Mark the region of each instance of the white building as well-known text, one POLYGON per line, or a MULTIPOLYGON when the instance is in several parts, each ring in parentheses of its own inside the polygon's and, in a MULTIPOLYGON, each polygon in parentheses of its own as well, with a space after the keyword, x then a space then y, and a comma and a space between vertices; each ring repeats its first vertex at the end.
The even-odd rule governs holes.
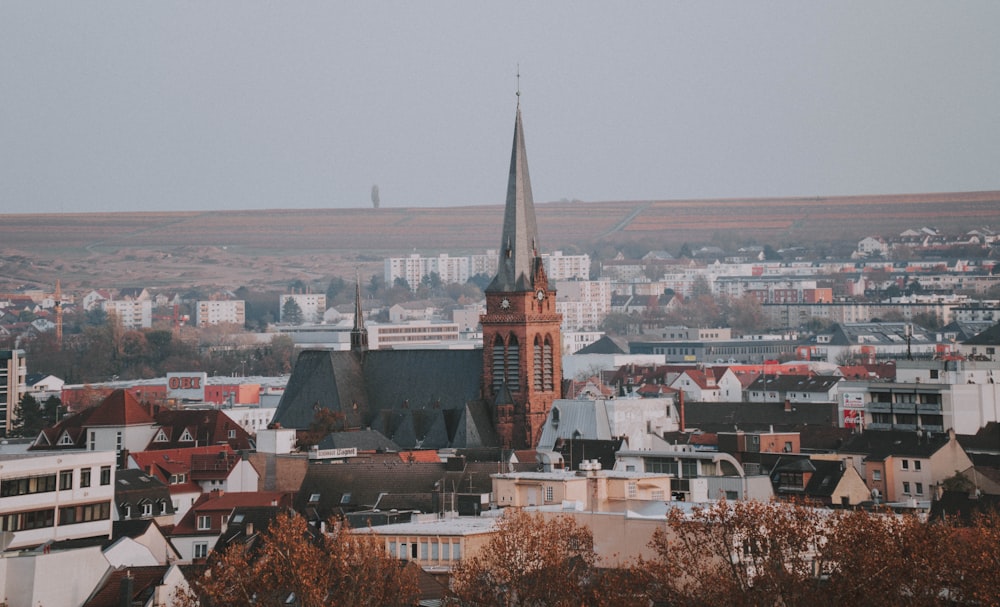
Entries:
POLYGON ((245 302, 241 300, 210 300, 206 301, 198 301, 196 308, 196 326, 201 327, 229 323, 241 325, 245 324, 245 302))
POLYGON ((556 282, 557 299, 556 304, 556 311, 563 316, 562 326, 563 330, 579 330, 583 329, 596 330, 611 311, 612 283, 606 280, 597 281, 583 280, 561 280, 556 282))
POLYGON ((66 451, 53 454, 48 452, 11 455, 0 455, 0 531, 10 533, 7 549, 41 545, 45 542, 90 537, 110 537, 112 525, 112 504, 114 497, 114 472, 117 455, 112 451, 66 451))
MULTIPOLYGON (((369 349, 376 349, 408 348, 434 346, 446 346, 463 347, 460 342, 459 327, 454 322, 409 321, 404 323, 384 324, 371 323, 367 325, 369 337, 369 349)), ((469 345, 464 347, 473 347, 469 345)))
POLYGON ((27 370, 24 350, 0 350, 0 431, 5 435, 11 430, 16 417, 16 406, 20 401, 21 397, 26 390, 26 380, 27 370))
POLYGON ((327 307, 325 294, 306 293, 304 294, 284 294, 280 296, 279 303, 279 322, 289 322, 285 317, 285 306, 290 299, 296 303, 301 312, 301 324, 310 324, 322 322, 327 307))
POLYGON ((564 255, 562 251, 557 251, 542 255, 543 264, 549 280, 575 280, 588 281, 590 277, 590 267, 591 263, 590 256, 586 254, 576 255, 564 255))
POLYGON ((104 300, 101 304, 109 319, 113 319, 126 329, 152 328, 152 302, 148 300, 104 300))
POLYGON ((384 261, 385 269, 385 280, 387 285, 393 285, 397 279, 404 279, 412 290, 416 290, 424 278, 436 272, 442 283, 466 283, 469 278, 470 259, 466 257, 451 257, 446 254, 441 254, 435 257, 423 257, 415 253, 407 257, 395 258, 388 258, 384 261))

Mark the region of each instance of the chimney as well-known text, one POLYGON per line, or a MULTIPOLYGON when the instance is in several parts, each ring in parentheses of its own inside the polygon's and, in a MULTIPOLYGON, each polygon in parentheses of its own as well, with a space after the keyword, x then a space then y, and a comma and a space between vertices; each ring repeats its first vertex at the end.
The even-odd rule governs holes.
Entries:
POLYGON ((685 412, 684 395, 684 391, 680 389, 679 394, 679 419, 680 431, 683 432, 685 431, 685 412))
POLYGON ((130 570, 126 570, 126 572, 120 583, 119 596, 119 603, 120 607, 131 607, 132 603, 133 587, 133 579, 130 570))

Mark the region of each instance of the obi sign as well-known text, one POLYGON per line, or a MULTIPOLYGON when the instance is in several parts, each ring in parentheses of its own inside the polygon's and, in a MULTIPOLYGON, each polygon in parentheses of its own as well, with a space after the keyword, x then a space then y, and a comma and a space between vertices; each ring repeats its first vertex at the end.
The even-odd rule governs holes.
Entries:
POLYGON ((171 399, 200 401, 204 401, 205 397, 205 387, 207 380, 207 373, 167 373, 167 398, 171 399))

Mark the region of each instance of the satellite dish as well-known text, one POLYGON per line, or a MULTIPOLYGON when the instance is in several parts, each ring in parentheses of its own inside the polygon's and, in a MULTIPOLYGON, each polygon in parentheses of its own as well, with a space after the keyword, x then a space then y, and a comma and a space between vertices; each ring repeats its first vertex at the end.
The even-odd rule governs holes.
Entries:
POLYGON ((871 497, 874 499, 878 499, 880 496, 880 490, 877 488, 873 488, 871 491, 871 497))

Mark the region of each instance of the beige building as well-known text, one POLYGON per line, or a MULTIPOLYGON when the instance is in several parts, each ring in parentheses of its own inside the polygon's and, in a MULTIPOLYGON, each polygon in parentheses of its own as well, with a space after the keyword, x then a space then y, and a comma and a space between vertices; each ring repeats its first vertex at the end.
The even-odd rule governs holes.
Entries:
POLYGON ((209 300, 207 301, 198 301, 196 308, 196 326, 201 327, 222 324, 236 324, 241 325, 245 324, 245 300, 209 300))
POLYGON ((381 538, 389 554, 403 560, 413 561, 426 569, 449 570, 463 559, 473 555, 488 543, 496 528, 496 516, 439 518, 435 515, 424 515, 412 522, 353 529, 356 534, 375 534, 381 538))
POLYGON ((590 511, 622 511, 642 502, 665 502, 671 498, 671 476, 667 474, 651 474, 639 472, 603 471, 597 461, 583 462, 578 471, 532 472, 499 474, 493 476, 493 491, 495 503, 500 507, 532 507, 575 503, 590 511))

